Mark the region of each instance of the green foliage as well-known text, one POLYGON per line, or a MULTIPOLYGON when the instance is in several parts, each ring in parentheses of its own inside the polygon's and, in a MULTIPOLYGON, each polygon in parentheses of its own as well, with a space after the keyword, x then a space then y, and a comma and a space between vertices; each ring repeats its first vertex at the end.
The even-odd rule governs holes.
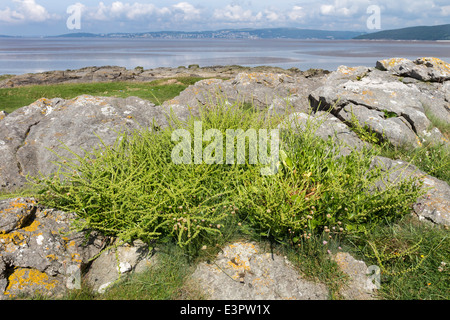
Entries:
MULTIPOLYGON (((381 222, 397 218, 408 212, 420 193, 417 182, 407 181, 378 190, 375 185, 386 173, 369 167, 375 152, 367 150, 356 151, 345 157, 339 156, 339 147, 332 140, 324 141, 315 137, 313 130, 307 130, 300 133, 284 131, 281 137, 281 148, 278 174, 266 176, 261 175, 262 164, 198 164, 173 164, 170 154, 176 143, 170 139, 173 129, 184 128, 194 136, 194 121, 199 119, 192 118, 185 123, 172 119, 173 126, 154 133, 144 129, 120 134, 114 146, 103 145, 81 157, 73 153, 73 159, 61 158, 59 171, 54 177, 42 177, 38 182, 40 189, 40 199, 44 204, 70 212, 76 212, 80 218, 77 228, 89 228, 99 230, 106 234, 118 237, 127 242, 138 238, 144 241, 174 239, 180 247, 200 247, 205 240, 222 236, 225 228, 244 222, 261 236, 295 244, 305 232, 320 233, 327 230, 329 226, 335 226, 343 232, 362 232, 381 222)), ((225 138, 226 129, 271 129, 277 125, 278 119, 265 120, 264 113, 249 108, 244 104, 231 105, 224 102, 219 105, 205 107, 200 114, 203 130, 218 129, 225 138)), ((203 146, 210 144, 204 140, 203 146)))
POLYGON ((378 226, 369 233, 356 236, 350 236, 345 239, 345 243, 351 243, 348 250, 355 250, 363 258, 367 265, 373 264, 379 266, 381 270, 381 286, 378 292, 381 299, 416 300, 425 300, 429 299, 448 300, 450 296, 448 288, 448 281, 450 273, 450 240, 447 228, 425 224, 406 216, 397 222, 378 226))
POLYGON ((301 133, 287 132, 283 135, 280 173, 272 176, 262 176, 254 175, 253 179, 244 180, 239 187, 238 197, 235 201, 252 223, 256 226, 261 234, 283 241, 288 235, 292 243, 296 243, 305 232, 320 233, 333 225, 345 232, 361 232, 384 221, 397 218, 408 212, 420 192, 417 184, 412 181, 405 181, 384 190, 378 190, 375 184, 386 176, 380 169, 373 168, 369 170, 371 162, 376 153, 375 149, 352 153, 344 158, 339 155, 339 149, 333 140, 325 141, 314 136, 314 126, 301 133))
POLYGON ((352 131, 356 133, 361 140, 373 144, 377 145, 380 144, 380 140, 376 132, 372 132, 370 128, 366 124, 362 125, 358 119, 354 114, 352 110, 351 113, 351 118, 349 122, 350 127, 352 131))
POLYGON ((27 86, 15 88, 0 88, 0 110, 4 110, 9 113, 18 108, 28 105, 37 100, 44 97, 50 99, 57 97, 67 99, 71 99, 83 94, 98 96, 107 96, 124 98, 130 96, 136 96, 150 101, 156 104, 160 104, 165 101, 173 98, 190 85, 202 79, 200 78, 191 77, 187 78, 177 78, 178 83, 172 84, 166 84, 164 80, 157 80, 150 82, 123 82, 101 83, 60 84, 54 85, 43 85, 27 86))

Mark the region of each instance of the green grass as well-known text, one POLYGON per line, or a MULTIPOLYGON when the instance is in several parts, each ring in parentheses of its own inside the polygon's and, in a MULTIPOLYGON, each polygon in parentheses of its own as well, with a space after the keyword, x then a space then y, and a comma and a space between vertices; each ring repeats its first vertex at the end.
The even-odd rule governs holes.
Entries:
POLYGON ((146 83, 138 82, 122 82, 100 83, 64 84, 27 86, 15 88, 0 88, 0 109, 10 113, 16 109, 30 104, 35 101, 44 97, 50 99, 57 97, 67 99, 71 99, 84 94, 98 96, 120 97, 123 98, 131 96, 136 96, 150 101, 158 105, 165 101, 173 98, 190 85, 202 79, 193 77, 191 78, 176 78, 177 82, 172 84, 167 84, 167 80, 158 80, 146 83))
POLYGON ((450 294, 449 280, 450 276, 450 241, 448 228, 424 223, 407 216, 397 222, 377 227, 369 233, 356 237, 349 236, 345 240, 345 248, 361 258, 369 265, 378 265, 381 269, 381 286, 378 292, 379 299, 394 300, 450 300, 450 294))

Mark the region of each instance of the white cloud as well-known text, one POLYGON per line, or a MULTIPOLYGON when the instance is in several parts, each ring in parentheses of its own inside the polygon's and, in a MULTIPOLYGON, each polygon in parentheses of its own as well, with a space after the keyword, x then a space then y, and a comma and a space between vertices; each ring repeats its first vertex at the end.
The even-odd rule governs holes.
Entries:
POLYGON ((213 18, 220 20, 240 22, 252 22, 260 20, 263 16, 262 12, 258 12, 255 16, 252 11, 253 10, 247 9, 247 10, 238 5, 228 5, 222 9, 217 9, 214 11, 213 18))
POLYGON ((324 4, 320 6, 320 13, 323 15, 328 16, 347 17, 351 17, 357 14, 361 15, 366 10, 369 5, 369 1, 365 0, 334 0, 333 4, 324 4))
POLYGON ((99 3, 97 7, 92 7, 88 9, 88 18, 95 20, 132 20, 155 17, 167 16, 168 19, 172 19, 177 21, 184 20, 200 19, 201 10, 196 8, 191 4, 187 2, 181 2, 169 7, 158 7, 151 3, 142 3, 136 2, 132 3, 116 1, 110 5, 106 5, 102 2, 99 3))
POLYGON ((16 5, 15 11, 8 7, 4 10, 0 10, 0 21, 12 23, 31 22, 42 22, 52 18, 56 18, 58 16, 49 14, 46 8, 36 3, 35 0, 12 0, 16 5))
POLYGON ((305 16, 306 15, 304 10, 303 7, 299 6, 294 6, 290 12, 288 13, 288 17, 292 20, 296 20, 303 19, 305 16))
POLYGON ((193 20, 200 19, 201 11, 193 6, 192 4, 185 2, 181 2, 172 6, 173 10, 178 13, 176 13, 176 18, 189 21, 187 20, 193 20))
POLYGON ((445 6, 441 8, 441 15, 444 16, 450 16, 450 4, 449 6, 445 6))

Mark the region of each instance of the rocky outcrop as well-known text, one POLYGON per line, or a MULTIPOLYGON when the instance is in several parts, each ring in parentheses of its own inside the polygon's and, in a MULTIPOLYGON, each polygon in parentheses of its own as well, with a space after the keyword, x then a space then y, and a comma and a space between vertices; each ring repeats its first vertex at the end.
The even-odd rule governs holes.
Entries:
POLYGON ((380 278, 375 278, 380 276, 379 269, 375 266, 374 270, 369 269, 365 262, 360 260, 357 260, 348 253, 346 252, 339 252, 332 257, 338 266, 349 278, 346 284, 345 283, 338 293, 346 300, 376 300, 376 290, 379 289, 380 283, 380 278))
POLYGON ((382 189, 391 184, 395 184, 406 179, 412 179, 416 178, 423 182, 422 188, 425 193, 413 206, 413 211, 420 220, 427 220, 437 224, 450 226, 450 187, 447 183, 429 175, 410 164, 406 162, 398 160, 394 160, 383 157, 377 157, 373 159, 372 167, 377 167, 384 171, 389 173, 385 178, 377 184, 377 187, 382 189))
POLYGON ((441 60, 431 57, 422 57, 424 58, 419 58, 413 61, 403 58, 394 58, 378 61, 376 65, 380 70, 389 71, 395 75, 409 77, 424 81, 441 82, 450 80, 450 65, 441 60))
POLYGON ((225 246, 212 263, 201 263, 192 276, 193 280, 198 282, 210 299, 217 300, 277 300, 281 299, 298 300, 328 300, 328 290, 324 285, 303 279, 287 259, 276 254, 264 253, 255 243, 238 242, 225 246))
MULTIPOLYGON (((80 96, 72 100, 56 99, 51 100, 43 98, 28 106, 16 110, 0 121, 0 190, 14 190, 23 186, 26 182, 26 175, 36 176, 40 173, 47 175, 55 172, 58 166, 51 162, 60 160, 55 153, 64 156, 70 156, 69 152, 61 148, 63 144, 80 155, 86 150, 96 148, 100 143, 100 139, 107 145, 112 145, 116 139, 118 132, 146 127, 152 130, 167 125, 167 119, 170 109, 154 105, 148 101, 133 97, 123 99, 86 96, 80 96)), ((185 118, 190 114, 186 107, 173 108, 174 114, 180 118, 185 118)))
POLYGON ((166 68, 144 69, 140 67, 133 69, 127 69, 123 67, 114 66, 88 67, 76 70, 54 71, 33 74, 31 73, 14 76, 4 80, 0 81, 0 88, 8 88, 32 85, 40 85, 68 83, 104 82, 125 81, 130 81, 143 82, 169 78, 184 77, 219 78, 232 78, 243 72, 250 73, 254 72, 261 73, 265 72, 289 74, 290 75, 302 75, 308 78, 320 76, 330 72, 322 69, 311 69, 303 72, 298 69, 294 68, 287 70, 281 68, 265 66, 255 67, 229 66, 222 66, 200 67, 197 65, 192 65, 187 68, 183 66, 176 68, 166 68))
POLYGON ((95 233, 89 235, 82 232, 71 232, 72 221, 75 216, 56 210, 43 208, 37 204, 36 199, 22 198, 16 198, 0 201, 0 299, 12 298, 22 294, 37 294, 57 296, 66 292, 67 288, 73 289, 80 284, 81 271, 89 264, 89 260, 100 252, 106 239, 95 233))
MULTIPOLYGON (((425 113, 424 102, 431 99, 416 86, 412 84, 405 84, 392 74, 371 68, 362 67, 354 68, 340 67, 337 71, 329 75, 322 86, 311 93, 309 97, 313 110, 331 110, 331 113, 342 121, 351 125, 352 120, 356 120, 361 124, 367 125, 370 130, 378 135, 381 140, 386 140, 395 146, 413 148, 420 146, 425 141, 436 142, 440 143, 446 141, 441 132, 436 128, 429 129, 433 126, 425 113)), ((435 107, 446 117, 442 117, 450 122, 450 114, 448 110, 448 102, 441 98, 436 98, 434 103, 445 107, 435 107)))
POLYGON ((152 257, 147 244, 137 241, 132 245, 116 243, 112 243, 116 240, 105 237, 94 231, 90 232, 86 231, 80 232, 73 230, 73 225, 76 215, 52 209, 45 208, 38 204, 37 200, 29 198, 15 198, 0 201, 0 300, 13 298, 23 295, 41 295, 53 298, 61 297, 71 289, 80 289, 82 280, 97 292, 102 293, 110 286, 134 272, 142 272, 153 263, 152 257))

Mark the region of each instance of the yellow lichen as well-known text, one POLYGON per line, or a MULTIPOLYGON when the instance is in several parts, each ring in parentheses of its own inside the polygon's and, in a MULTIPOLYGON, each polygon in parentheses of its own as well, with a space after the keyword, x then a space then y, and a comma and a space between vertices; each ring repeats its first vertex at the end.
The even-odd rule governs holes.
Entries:
POLYGON ((34 220, 30 225, 23 228, 22 230, 26 231, 27 232, 32 232, 36 231, 38 227, 40 224, 41 223, 37 220, 34 220))
POLYGON ((58 281, 56 280, 50 280, 47 274, 35 269, 20 268, 16 268, 12 274, 8 278, 8 285, 4 293, 6 295, 12 296, 10 290, 14 289, 18 290, 22 290, 28 287, 36 287, 35 292, 40 289, 45 289, 50 290, 54 289, 58 281))

